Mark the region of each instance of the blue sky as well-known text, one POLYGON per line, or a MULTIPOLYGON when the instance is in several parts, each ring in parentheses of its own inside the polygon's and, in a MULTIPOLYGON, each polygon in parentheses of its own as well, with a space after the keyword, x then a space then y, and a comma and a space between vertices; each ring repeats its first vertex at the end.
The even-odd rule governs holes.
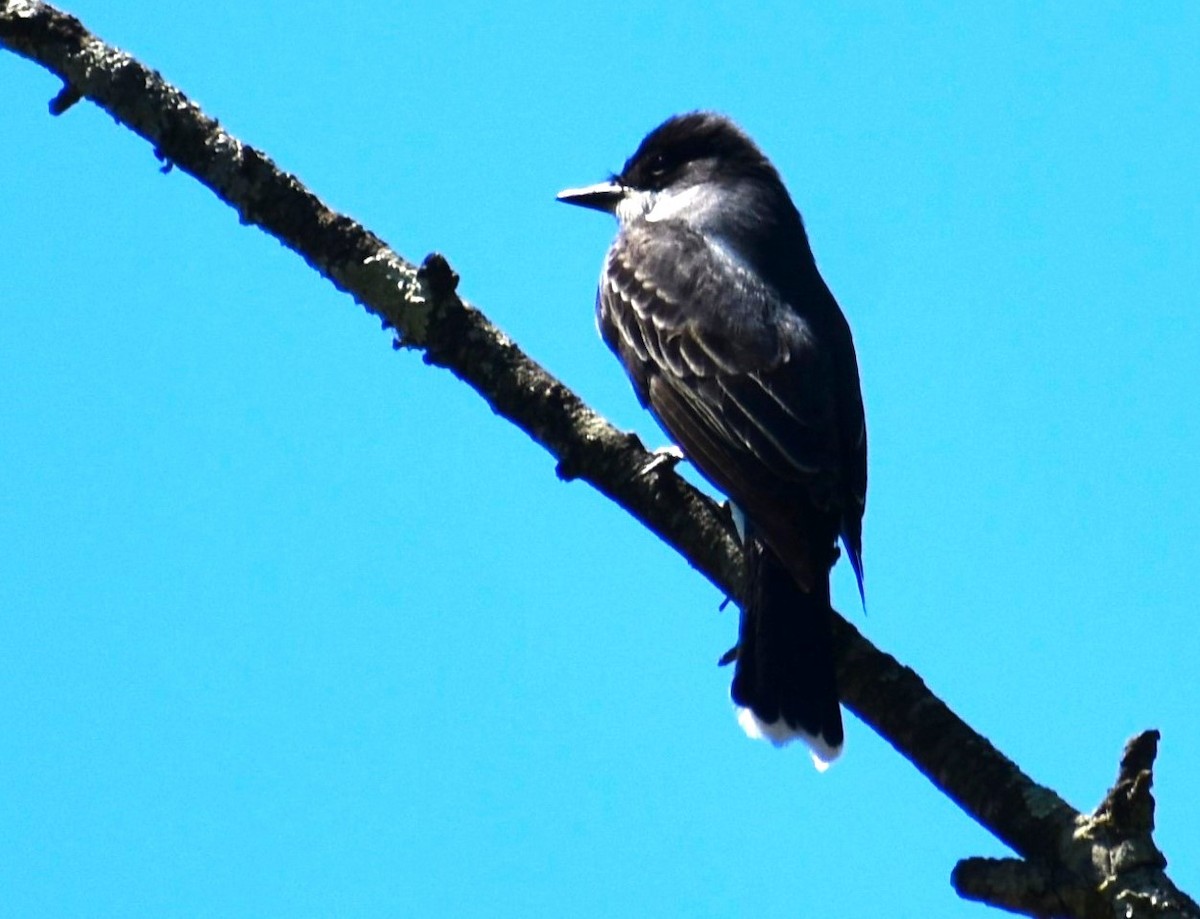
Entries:
MULTIPOLYGON (((4 913, 45 916, 599 916, 984 915, 953 896, 947 877, 957 858, 1005 851, 853 717, 843 760, 820 776, 801 750, 775 751, 740 734, 716 662, 736 632, 714 589, 626 515, 583 485, 558 482, 550 458, 452 378, 403 352, 350 300, 180 172, 162 175, 148 145, 86 103, 53 120, 45 111, 59 84, 34 64, 0 53, 0 884, 4 913)), ((1190 3, 995 6, 758 4, 703 11, 690 5, 425 5, 218 2, 178 7, 80 0, 69 7, 100 35, 159 70, 224 124, 415 261, 436 248, 463 274, 462 292, 613 422, 662 443, 593 329, 593 286, 612 223, 553 202, 556 190, 604 178, 668 114, 704 106, 733 114, 776 161, 806 218, 820 266, 855 329, 872 441, 865 553, 870 616, 861 616, 847 572, 834 579, 839 606, 1027 771, 1085 809, 1109 787, 1123 741, 1146 726, 1164 732, 1157 772, 1158 838, 1180 886, 1200 893, 1198 679, 1200 291, 1200 10, 1190 3)))

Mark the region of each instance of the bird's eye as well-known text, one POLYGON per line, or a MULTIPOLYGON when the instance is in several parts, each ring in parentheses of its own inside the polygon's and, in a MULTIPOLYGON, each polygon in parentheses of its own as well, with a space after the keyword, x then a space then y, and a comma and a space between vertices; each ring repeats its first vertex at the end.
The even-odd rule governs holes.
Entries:
POLYGON ((669 169, 669 165, 665 156, 661 154, 655 154, 652 158, 649 164, 649 173, 652 178, 659 179, 664 178, 669 169))

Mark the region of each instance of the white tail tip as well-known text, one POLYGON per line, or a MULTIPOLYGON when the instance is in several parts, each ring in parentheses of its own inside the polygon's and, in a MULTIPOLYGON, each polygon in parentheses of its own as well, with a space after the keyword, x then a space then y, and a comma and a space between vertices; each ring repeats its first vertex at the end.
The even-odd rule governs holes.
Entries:
POLYGON ((790 725, 782 719, 769 723, 764 722, 748 708, 737 707, 737 719, 739 724, 750 739, 770 741, 775 747, 781 747, 795 740, 801 740, 809 749, 816 769, 823 773, 841 753, 842 746, 833 747, 820 735, 813 735, 790 725))

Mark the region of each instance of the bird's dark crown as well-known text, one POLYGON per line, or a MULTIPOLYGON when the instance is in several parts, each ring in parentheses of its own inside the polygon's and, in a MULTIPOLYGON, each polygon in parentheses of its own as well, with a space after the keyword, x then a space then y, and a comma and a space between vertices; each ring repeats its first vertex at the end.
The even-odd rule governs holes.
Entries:
POLYGON ((660 190, 683 179, 698 181, 721 178, 756 178, 762 181, 781 183, 778 173, 753 141, 730 118, 713 112, 694 112, 671 117, 648 134, 614 179, 624 186, 644 190, 660 190))

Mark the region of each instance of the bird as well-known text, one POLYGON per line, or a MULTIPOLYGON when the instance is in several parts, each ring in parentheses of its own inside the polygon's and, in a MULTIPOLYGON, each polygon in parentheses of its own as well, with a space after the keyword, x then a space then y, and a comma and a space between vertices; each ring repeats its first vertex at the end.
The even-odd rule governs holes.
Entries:
POLYGON ((803 221, 776 167, 729 116, 700 110, 671 117, 646 135, 620 171, 601 183, 563 190, 556 200, 615 215, 619 229, 603 260, 596 300, 596 320, 603 341, 619 358, 638 398, 688 460, 730 503, 748 565, 736 645, 720 661, 735 663, 730 694, 745 733, 781 746, 799 738, 807 745, 816 765, 823 770, 841 753, 844 740, 833 647, 830 573, 843 547, 853 569, 864 608, 862 533, 867 484, 867 434, 857 358, 850 326, 818 269, 803 221))

